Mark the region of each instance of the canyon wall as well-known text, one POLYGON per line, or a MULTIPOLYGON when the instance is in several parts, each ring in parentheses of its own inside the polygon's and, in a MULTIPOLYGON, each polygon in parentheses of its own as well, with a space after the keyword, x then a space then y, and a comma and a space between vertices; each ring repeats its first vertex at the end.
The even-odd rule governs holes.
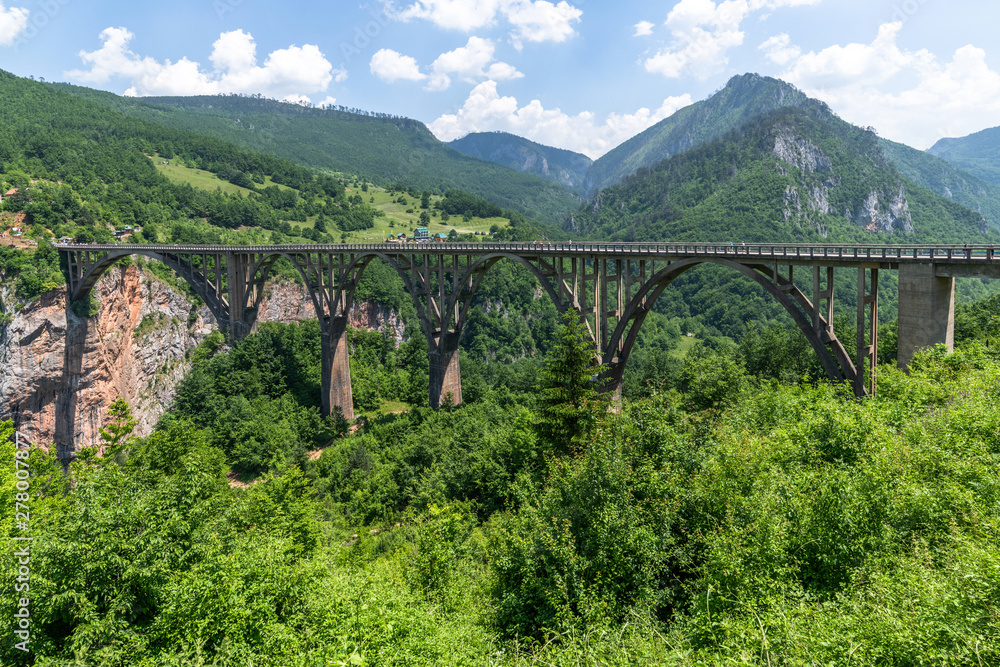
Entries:
MULTIPOLYGON (((190 366, 188 353, 217 327, 213 317, 206 306, 194 306, 186 295, 135 265, 113 267, 98 283, 93 294, 100 304, 98 315, 81 319, 66 308, 65 288, 50 292, 35 301, 18 305, 9 290, 0 294, 5 310, 13 319, 0 327, 0 420, 13 419, 18 430, 34 443, 60 443, 62 456, 71 455, 70 449, 97 444, 108 405, 119 396, 128 401, 138 422, 136 434, 147 435, 172 402, 176 387, 190 366)), ((288 322, 316 318, 312 303, 302 287, 293 283, 275 283, 267 286, 258 321, 288 322)), ((350 312, 350 324, 355 327, 378 329, 400 341, 405 328, 397 314, 377 304, 359 303, 350 312)))

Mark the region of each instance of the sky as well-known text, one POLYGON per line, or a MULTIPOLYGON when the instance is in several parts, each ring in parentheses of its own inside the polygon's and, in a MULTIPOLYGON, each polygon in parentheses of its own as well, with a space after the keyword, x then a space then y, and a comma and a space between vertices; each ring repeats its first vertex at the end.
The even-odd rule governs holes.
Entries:
POLYGON ((236 0, 173 0, 166 2, 55 0, 0 0, 0 68, 18 75, 72 83, 134 96, 245 93, 315 105, 332 104, 419 119, 443 142, 477 131, 508 131, 544 144, 580 152, 594 159, 682 107, 710 96, 734 75, 750 72, 780 78, 828 104, 842 119, 873 128, 882 136, 924 150, 943 137, 962 136, 1000 124, 1000 3, 965 0, 617 0, 367 0, 347 2, 236 0))

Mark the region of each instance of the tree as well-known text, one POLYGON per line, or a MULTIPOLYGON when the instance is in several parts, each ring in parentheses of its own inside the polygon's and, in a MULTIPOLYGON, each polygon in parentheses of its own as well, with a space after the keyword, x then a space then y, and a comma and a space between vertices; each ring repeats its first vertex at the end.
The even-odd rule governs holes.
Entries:
POLYGON ((539 434, 552 451, 561 454, 569 453, 587 440, 597 422, 599 415, 606 411, 609 396, 600 393, 601 384, 598 378, 604 370, 604 366, 594 365, 593 343, 587 339, 586 331, 577 311, 569 308, 562 316, 562 323, 539 379, 540 405, 538 427, 539 434))
POLYGON ((133 443, 134 439, 131 435, 136 425, 136 419, 132 416, 129 405, 123 398, 119 397, 109 405, 107 414, 110 421, 99 430, 99 435, 104 443, 103 450, 104 457, 109 460, 113 459, 120 463, 125 449, 133 443))

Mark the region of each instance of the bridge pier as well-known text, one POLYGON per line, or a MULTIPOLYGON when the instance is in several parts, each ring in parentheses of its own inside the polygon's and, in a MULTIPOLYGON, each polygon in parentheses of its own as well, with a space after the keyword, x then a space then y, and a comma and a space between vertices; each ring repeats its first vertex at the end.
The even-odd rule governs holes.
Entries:
POLYGON ((354 420, 353 401, 349 360, 349 349, 346 331, 348 317, 321 318, 321 335, 322 357, 321 373, 322 413, 324 417, 332 414, 335 406, 340 408, 345 419, 354 420))
POLYGON ((899 265, 898 332, 897 364, 902 370, 907 367, 918 349, 944 343, 951 352, 954 346, 955 277, 940 277, 935 274, 935 265, 930 263, 908 264, 899 265))
POLYGON ((447 402, 446 398, 450 393, 450 400, 453 405, 462 404, 462 392, 458 343, 460 337, 458 333, 450 333, 443 335, 436 349, 432 345, 429 355, 429 401, 430 407, 436 409, 447 402))

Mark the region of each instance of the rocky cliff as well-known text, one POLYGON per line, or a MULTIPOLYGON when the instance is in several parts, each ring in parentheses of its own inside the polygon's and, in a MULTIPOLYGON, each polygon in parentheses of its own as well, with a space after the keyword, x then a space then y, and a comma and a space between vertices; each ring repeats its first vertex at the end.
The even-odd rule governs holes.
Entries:
MULTIPOLYGON (((217 326, 206 306, 194 306, 182 293, 133 264, 112 269, 98 282, 93 295, 100 303, 99 313, 91 318, 79 318, 66 308, 64 289, 53 291, 32 302, 18 305, 9 293, 0 294, 13 321, 0 326, 0 420, 13 419, 18 429, 34 442, 75 443, 75 448, 97 444, 107 405, 121 395, 133 407, 139 435, 147 435, 171 402, 177 385, 190 366, 187 354, 217 326)), ((258 321, 292 322, 316 317, 311 302, 302 287, 288 282, 268 285, 258 321)), ((377 304, 360 303, 351 311, 351 326, 379 329, 401 341, 405 327, 397 314, 377 304)))

